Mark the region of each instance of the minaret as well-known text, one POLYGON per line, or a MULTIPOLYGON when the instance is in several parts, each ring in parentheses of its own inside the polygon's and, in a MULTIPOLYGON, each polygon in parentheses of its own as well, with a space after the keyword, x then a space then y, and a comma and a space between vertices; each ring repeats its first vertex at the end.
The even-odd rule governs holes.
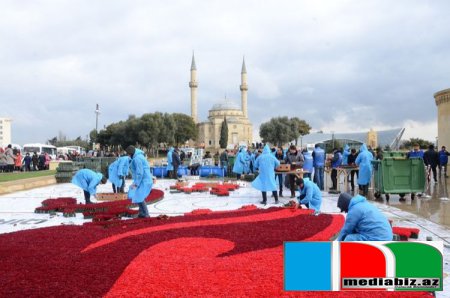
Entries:
POLYGON ((190 71, 191 77, 189 84, 189 86, 191 90, 191 116, 196 124, 197 122, 198 124, 197 107, 197 89, 198 85, 197 78, 197 71, 195 61, 194 53, 193 52, 192 59, 191 67, 190 71))
POLYGON ((241 83, 240 87, 241 93, 241 97, 242 111, 244 115, 245 118, 248 118, 247 105, 247 93, 248 89, 247 80, 247 73, 245 63, 245 56, 243 59, 241 74, 241 83))

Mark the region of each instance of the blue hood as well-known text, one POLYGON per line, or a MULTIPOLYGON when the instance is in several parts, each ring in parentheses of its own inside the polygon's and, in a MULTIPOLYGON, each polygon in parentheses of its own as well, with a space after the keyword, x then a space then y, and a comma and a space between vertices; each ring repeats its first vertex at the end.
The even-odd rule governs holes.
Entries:
POLYGON ((135 155, 134 153, 133 158, 139 155, 143 155, 144 157, 144 152, 141 150, 136 148, 135 151, 135 155))
POLYGON ((359 203, 367 201, 366 200, 366 198, 360 195, 356 195, 358 196, 353 197, 350 202, 349 207, 348 209, 350 210, 352 206, 353 206, 359 203))
POLYGON ((271 152, 270 147, 266 144, 263 150, 263 154, 270 154, 271 152))
POLYGON ((349 149, 349 147, 347 143, 344 147, 344 151, 350 150, 349 149))
POLYGON ((360 152, 368 151, 367 147, 365 143, 363 143, 360 148, 360 152))

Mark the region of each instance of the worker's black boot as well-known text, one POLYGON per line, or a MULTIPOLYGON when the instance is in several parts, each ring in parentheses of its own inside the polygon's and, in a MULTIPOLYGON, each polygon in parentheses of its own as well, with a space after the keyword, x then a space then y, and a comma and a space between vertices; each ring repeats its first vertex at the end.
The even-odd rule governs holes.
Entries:
POLYGON ((273 195, 275 198, 275 204, 278 204, 279 200, 278 202, 278 196, 277 191, 273 191, 273 195))
POLYGON ((266 192, 262 192, 263 201, 260 202, 261 204, 266 205, 267 203, 267 193, 266 192))
POLYGON ((279 193, 279 197, 283 197, 282 192, 282 190, 280 190, 279 193))

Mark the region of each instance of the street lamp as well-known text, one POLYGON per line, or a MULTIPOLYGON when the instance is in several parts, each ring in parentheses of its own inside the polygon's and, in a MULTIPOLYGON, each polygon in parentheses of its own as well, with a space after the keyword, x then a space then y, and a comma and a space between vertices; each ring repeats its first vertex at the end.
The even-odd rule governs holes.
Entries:
MULTIPOLYGON (((99 104, 96 104, 95 115, 96 113, 96 133, 98 136, 98 119, 100 112, 99 108, 99 104)), ((91 149, 95 150, 96 145, 94 141, 92 146, 94 147, 91 149)))
POLYGON ((95 112, 96 116, 96 131, 98 134, 98 117, 100 113, 99 106, 99 104, 96 104, 96 108, 95 112))

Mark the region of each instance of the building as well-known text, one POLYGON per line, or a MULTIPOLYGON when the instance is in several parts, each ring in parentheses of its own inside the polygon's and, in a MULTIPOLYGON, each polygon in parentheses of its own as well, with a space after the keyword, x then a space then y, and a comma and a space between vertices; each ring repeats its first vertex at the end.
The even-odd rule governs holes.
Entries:
POLYGON ((216 149, 220 148, 219 142, 222 123, 226 119, 228 126, 228 146, 247 145, 251 145, 253 138, 253 130, 251 122, 248 118, 247 99, 247 93, 248 89, 247 80, 247 73, 244 58, 241 71, 241 83, 240 87, 241 95, 241 106, 227 99, 214 105, 209 111, 207 120, 203 122, 199 122, 197 110, 197 90, 198 86, 197 75, 197 71, 194 54, 191 65, 191 79, 189 83, 191 98, 191 115, 199 130, 198 144, 207 148, 216 149))
POLYGON ((447 146, 447 151, 450 146, 450 89, 446 89, 438 92, 434 94, 435 102, 437 106, 438 112, 438 144, 439 148, 442 146, 447 146))
POLYGON ((346 143, 351 147, 359 148, 362 143, 364 143, 373 148, 379 147, 384 148, 388 147, 393 150, 399 149, 401 139, 405 130, 404 128, 399 128, 395 129, 378 131, 371 130, 367 132, 343 133, 323 133, 321 132, 309 134, 302 137, 298 140, 298 144, 305 148, 309 144, 325 144, 326 149, 330 150, 335 147, 343 147, 346 143))
POLYGON ((5 147, 9 144, 11 144, 11 125, 12 119, 8 118, 0 118, 0 146, 4 148, 5 147))

